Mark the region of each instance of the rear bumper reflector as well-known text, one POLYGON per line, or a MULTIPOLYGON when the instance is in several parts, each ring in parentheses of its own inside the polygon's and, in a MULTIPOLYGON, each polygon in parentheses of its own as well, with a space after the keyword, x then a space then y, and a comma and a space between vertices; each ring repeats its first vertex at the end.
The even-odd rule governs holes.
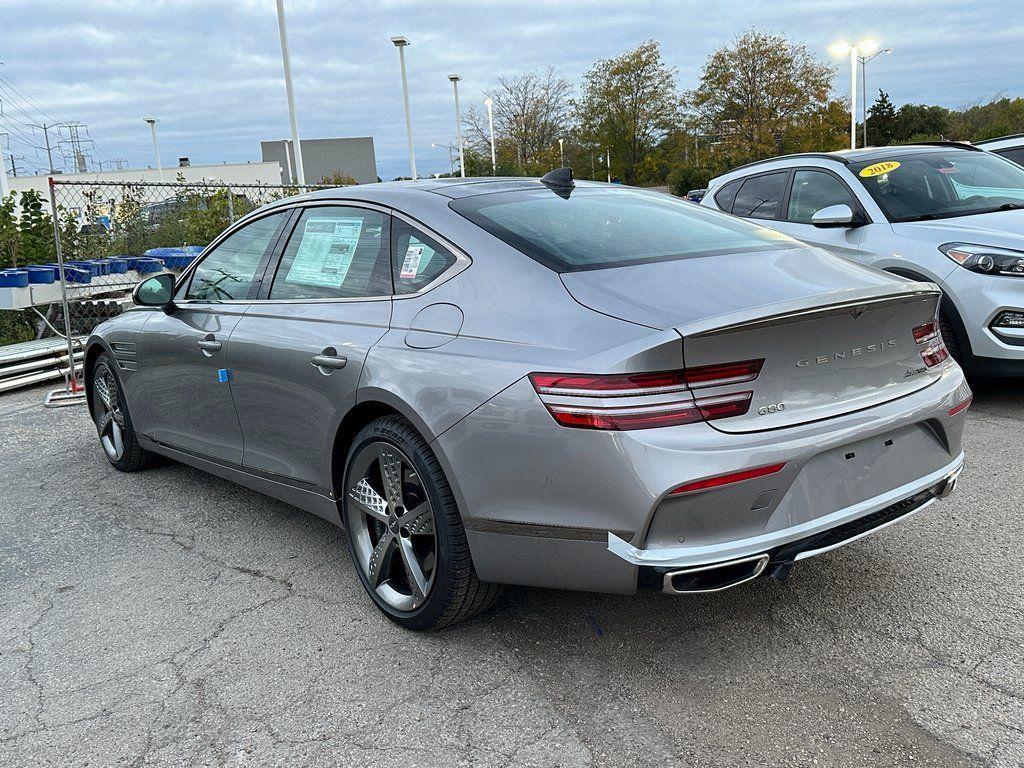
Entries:
POLYGON ((671 491, 668 496, 675 496, 718 487, 743 481, 767 476, 779 472, 786 466, 785 462, 735 472, 695 481, 679 486, 671 491))

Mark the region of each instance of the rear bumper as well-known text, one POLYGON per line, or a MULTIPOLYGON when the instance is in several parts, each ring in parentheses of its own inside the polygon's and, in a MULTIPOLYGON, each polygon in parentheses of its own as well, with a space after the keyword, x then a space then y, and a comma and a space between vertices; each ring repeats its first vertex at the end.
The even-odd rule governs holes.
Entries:
POLYGON ((791 562, 825 552, 856 540, 906 517, 908 513, 884 519, 877 525, 859 529, 851 524, 908 502, 919 502, 910 513, 919 511, 934 500, 949 496, 965 463, 962 452, 952 463, 930 474, 885 493, 800 525, 759 536, 702 547, 672 547, 645 549, 636 547, 610 532, 608 536, 608 550, 632 565, 666 568, 685 568, 716 564, 768 553, 772 563, 791 562), (835 531, 839 535, 827 536, 835 531))

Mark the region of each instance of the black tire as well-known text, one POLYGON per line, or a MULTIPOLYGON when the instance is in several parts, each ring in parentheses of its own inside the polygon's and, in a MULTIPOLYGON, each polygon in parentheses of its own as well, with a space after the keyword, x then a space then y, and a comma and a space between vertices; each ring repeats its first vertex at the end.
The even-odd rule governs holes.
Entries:
POLYGON ((342 503, 342 518, 346 525, 349 552, 361 582, 376 606, 395 623, 407 629, 421 631, 442 629, 470 619, 491 607, 503 591, 501 585, 483 582, 478 577, 473 566, 463 525, 451 488, 439 463, 427 442, 407 420, 399 416, 389 416, 376 419, 361 430, 354 440, 347 457, 343 485, 339 492, 342 503), (350 516, 358 513, 360 508, 352 505, 348 491, 359 479, 352 476, 354 459, 373 444, 385 443, 395 447, 409 459, 433 512, 435 552, 432 585, 422 604, 410 610, 397 610, 385 601, 370 584, 369 576, 360 561, 350 516))
POLYGON ((941 335, 944 343, 950 354, 958 364, 963 365, 964 361, 958 337, 955 330, 953 323, 945 312, 940 311, 939 316, 939 326, 941 335))
POLYGON ((106 353, 101 353, 93 363, 90 379, 91 390, 89 394, 90 414, 97 428, 105 457, 114 468, 122 472, 135 472, 150 468, 158 462, 159 458, 156 454, 141 448, 129 414, 116 364, 106 353), (97 380, 105 378, 109 375, 116 384, 116 391, 111 394, 119 407, 120 417, 118 424, 120 432, 121 451, 112 453, 104 442, 104 418, 106 413, 104 399, 97 387, 97 380))

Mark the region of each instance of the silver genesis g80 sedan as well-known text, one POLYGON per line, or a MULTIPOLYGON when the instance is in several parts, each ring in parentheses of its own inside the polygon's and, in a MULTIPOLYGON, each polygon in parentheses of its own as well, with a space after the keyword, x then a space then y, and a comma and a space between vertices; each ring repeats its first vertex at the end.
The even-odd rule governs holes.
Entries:
POLYGON ((163 455, 243 484, 344 527, 355 570, 378 609, 406 628, 429 629, 461 621, 491 605, 504 583, 621 593, 648 586, 672 594, 721 590, 764 575, 784 576, 796 561, 829 550, 913 514, 952 491, 963 463, 961 428, 972 394, 936 328, 938 289, 853 263, 746 221, 661 194, 612 185, 576 181, 565 168, 538 179, 435 180, 367 185, 301 195, 266 206, 232 225, 182 274, 153 276, 135 289, 135 307, 97 328, 86 349, 87 393, 103 451, 117 470, 138 471, 163 455))

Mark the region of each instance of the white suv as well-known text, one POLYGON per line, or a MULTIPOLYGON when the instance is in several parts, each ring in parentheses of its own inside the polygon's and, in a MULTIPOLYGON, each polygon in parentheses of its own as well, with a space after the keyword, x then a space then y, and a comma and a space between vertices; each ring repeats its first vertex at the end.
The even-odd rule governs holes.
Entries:
POLYGON ((1024 166, 1024 133, 1021 133, 977 142, 974 145, 984 150, 1000 155, 1020 165, 1024 166))
POLYGON ((995 154, 964 144, 934 143, 780 157, 744 166, 711 181, 701 204, 744 217, 840 255, 912 279, 933 281, 944 290, 939 317, 948 348, 969 373, 982 376, 1024 376, 1024 168, 995 154))

